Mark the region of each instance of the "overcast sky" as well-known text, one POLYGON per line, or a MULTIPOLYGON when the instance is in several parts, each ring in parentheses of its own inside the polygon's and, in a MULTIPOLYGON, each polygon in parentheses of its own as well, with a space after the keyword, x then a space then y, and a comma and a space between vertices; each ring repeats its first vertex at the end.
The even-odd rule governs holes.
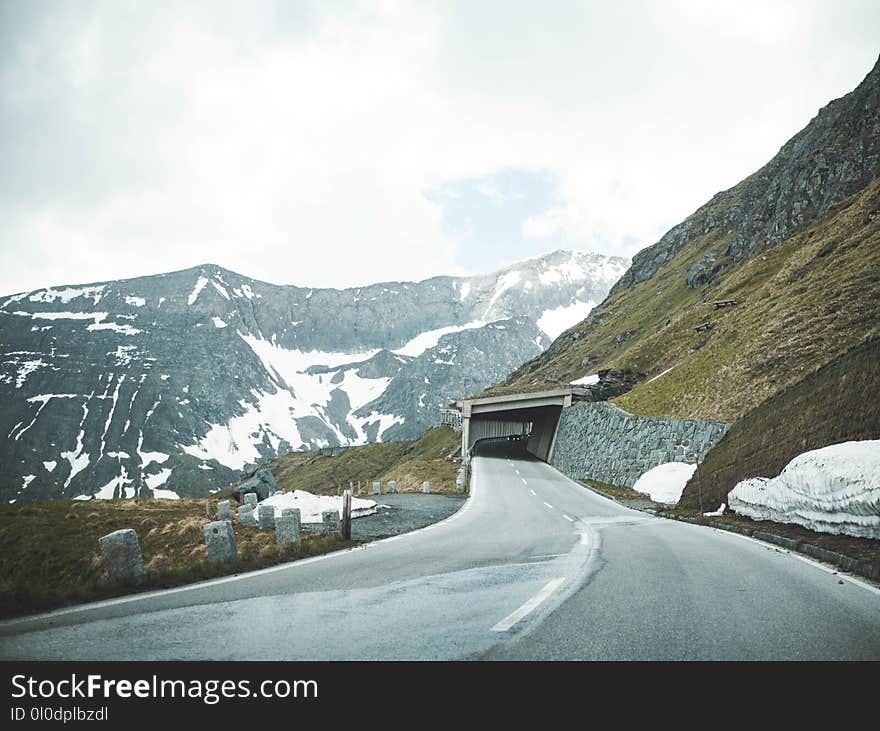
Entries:
POLYGON ((275 283, 338 287, 388 280, 488 271, 513 260, 562 247, 631 256, 707 200, 761 166, 826 103, 856 87, 880 53, 880 2, 847 0, 776 2, 592 2, 512 1, 361 2, 319 1, 161 2, 0 0, 0 293, 169 271, 208 262, 275 283))

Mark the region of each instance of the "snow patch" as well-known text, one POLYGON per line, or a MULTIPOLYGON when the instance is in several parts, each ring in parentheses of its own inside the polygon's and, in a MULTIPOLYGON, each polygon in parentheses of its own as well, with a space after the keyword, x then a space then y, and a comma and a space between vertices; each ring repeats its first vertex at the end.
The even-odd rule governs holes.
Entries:
POLYGON ((118 345, 115 351, 108 352, 107 355, 115 358, 115 365, 118 367, 122 367, 130 365, 134 356, 137 352, 137 347, 132 345, 118 345))
POLYGON ((43 464, 44 468, 49 472, 52 473, 57 465, 57 461, 44 461, 43 464))
POLYGON ((143 307, 146 303, 146 299, 142 297, 136 296, 125 296, 124 299, 126 303, 132 306, 139 307, 143 307))
POLYGON ((229 301, 230 297, 226 289, 222 285, 215 281, 211 280, 212 285, 219 294, 229 301))
POLYGON ((190 305, 194 304, 198 297, 201 292, 208 283, 209 279, 201 275, 197 280, 193 290, 188 297, 187 303, 190 305))
POLYGON ((667 374, 676 367, 672 366, 659 374, 648 380, 647 383, 650 383, 658 379, 667 374))
POLYGON ((85 432, 84 432, 83 425, 88 415, 88 401, 83 403, 83 416, 80 423, 79 431, 74 449, 70 451, 61 452, 60 456, 69 462, 70 466, 70 472, 63 486, 66 490, 76 475, 87 467, 90 463, 90 458, 89 454, 83 452, 85 432))
POLYGON ((171 468, 163 468, 156 474, 144 476, 144 481, 148 487, 154 490, 162 485, 166 483, 171 474, 172 470, 171 468))
MULTIPOLYGON (((327 510, 335 510, 342 518, 342 497, 317 495, 301 490, 296 490, 292 492, 280 492, 258 503, 258 506, 270 506, 274 508, 276 518, 281 516, 284 508, 299 508, 301 523, 322 523, 321 512, 327 510)), ((376 512, 377 506, 375 501, 352 496, 351 500, 352 518, 370 515, 376 512)))
POLYGON ((392 351, 393 353, 404 356, 417 357, 427 350, 436 346, 443 335, 474 329, 485 327, 487 323, 480 320, 475 320, 465 324, 448 326, 424 332, 418 335, 413 338, 400 348, 392 351))
POLYGON ((678 462, 669 462, 657 466, 641 475, 633 486, 634 490, 649 495, 654 502, 669 504, 676 504, 680 498, 686 484, 696 470, 696 464, 689 464, 678 462))
POLYGON ((19 367, 17 373, 15 384, 17 388, 21 388, 24 384, 28 376, 40 368, 44 368, 49 366, 49 363, 47 363, 41 359, 23 361, 18 363, 19 367))
POLYGON ((880 440, 846 442, 802 453, 796 457, 774 478, 756 477, 739 482, 728 495, 730 509, 754 519, 797 524, 816 531, 876 539, 880 539, 880 440))
POLYGON ((589 313, 596 305, 593 301, 577 301, 572 304, 544 311, 536 323, 541 330, 547 334, 550 339, 554 340, 566 330, 585 319, 589 313))
POLYGON ((595 384, 599 382, 600 378, 598 374, 591 374, 583 377, 574 381, 570 382, 570 385, 590 385, 595 384))
POLYGON ((117 323, 110 322, 110 323, 97 322, 88 326, 87 330, 92 331, 107 330, 111 330, 118 333, 128 335, 134 335, 142 333, 142 330, 133 327, 128 325, 121 325, 117 323))
MULTIPOLYGON (((35 302, 52 303, 59 300, 65 304, 80 297, 90 296, 93 300, 93 304, 97 304, 101 298, 105 285, 77 288, 67 288, 60 290, 50 289, 40 290, 30 295, 29 300, 35 302)), ((14 300, 11 297, 4 305, 14 300)), ((21 299, 25 296, 22 295, 17 298, 21 299)))
POLYGON ((140 334, 142 331, 127 325, 120 325, 117 323, 103 323, 110 313, 104 312, 87 313, 75 312, 38 312, 32 313, 17 311, 11 314, 28 317, 33 319, 54 320, 64 319, 81 320, 93 320, 93 323, 86 328, 91 331, 98 330, 113 330, 128 335, 140 334))
POLYGON ((153 489, 153 497, 156 499, 163 499, 178 500, 180 499, 179 495, 175 492, 171 490, 157 489, 153 489))
POLYGON ((181 446, 183 451, 203 461, 213 460, 231 469, 240 470, 247 464, 260 461, 263 455, 257 447, 263 443, 264 434, 271 432, 292 445, 303 443, 295 423, 297 400, 287 390, 280 389, 275 393, 252 391, 257 403, 239 402, 245 413, 231 418, 226 424, 212 424, 206 435, 195 444, 181 446))
POLYGON ((219 329, 227 327, 229 325, 219 317, 214 316, 212 319, 214 326, 219 329))
POLYGON ((504 292, 513 287, 520 281, 521 275, 519 271, 514 270, 503 274, 497 280, 494 292, 486 308, 486 315, 488 316, 496 302, 504 292))

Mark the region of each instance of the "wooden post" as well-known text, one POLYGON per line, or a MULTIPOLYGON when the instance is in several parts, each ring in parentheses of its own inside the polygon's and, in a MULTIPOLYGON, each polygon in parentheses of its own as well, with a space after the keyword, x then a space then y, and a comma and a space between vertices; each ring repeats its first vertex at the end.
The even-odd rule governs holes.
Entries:
POLYGON ((342 527, 342 536, 344 540, 351 540, 351 515, 352 495, 350 490, 346 490, 343 495, 343 512, 341 529, 342 527))
POLYGON ((209 518, 211 517, 210 512, 210 501, 207 497, 205 503, 206 517, 209 518))

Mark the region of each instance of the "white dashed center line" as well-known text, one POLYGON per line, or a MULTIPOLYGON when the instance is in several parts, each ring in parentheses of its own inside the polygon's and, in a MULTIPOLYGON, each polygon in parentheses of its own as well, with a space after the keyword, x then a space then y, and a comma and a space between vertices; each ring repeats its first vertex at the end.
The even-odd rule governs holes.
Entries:
POLYGON ((546 502, 544 502, 544 505, 551 509, 554 509, 554 507, 553 505, 546 502))
POLYGON ((536 494, 534 490, 530 489, 529 492, 534 496, 536 496, 536 494))
POLYGON ((568 515, 563 513, 563 517, 570 522, 574 522, 574 518, 568 515))
POLYGON ((503 632, 508 630, 514 626, 535 609, 555 592, 564 581, 564 578, 557 578, 552 580, 519 608, 491 628, 491 631, 498 632, 503 632))

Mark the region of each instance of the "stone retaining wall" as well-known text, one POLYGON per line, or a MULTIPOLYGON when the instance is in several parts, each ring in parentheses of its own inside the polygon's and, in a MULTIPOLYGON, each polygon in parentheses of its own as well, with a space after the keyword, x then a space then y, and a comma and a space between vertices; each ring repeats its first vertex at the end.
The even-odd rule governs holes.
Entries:
POLYGON ((670 462, 696 463, 720 440, 729 427, 729 423, 694 419, 681 420, 633 415, 607 402, 578 402, 562 410, 550 464, 574 479, 588 479, 611 485, 632 487, 640 475, 659 464, 670 462))

